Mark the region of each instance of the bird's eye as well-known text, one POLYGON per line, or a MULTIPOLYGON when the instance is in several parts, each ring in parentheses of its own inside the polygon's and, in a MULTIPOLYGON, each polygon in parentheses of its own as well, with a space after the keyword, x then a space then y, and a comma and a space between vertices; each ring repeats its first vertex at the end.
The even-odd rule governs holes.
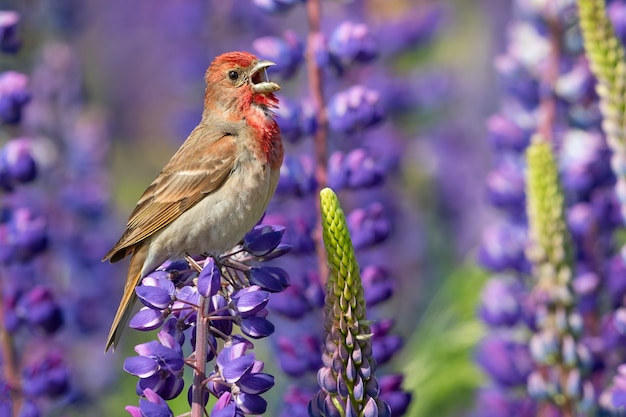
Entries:
POLYGON ((228 72, 228 76, 230 80, 234 81, 238 79, 239 75, 238 71, 232 70, 228 72))

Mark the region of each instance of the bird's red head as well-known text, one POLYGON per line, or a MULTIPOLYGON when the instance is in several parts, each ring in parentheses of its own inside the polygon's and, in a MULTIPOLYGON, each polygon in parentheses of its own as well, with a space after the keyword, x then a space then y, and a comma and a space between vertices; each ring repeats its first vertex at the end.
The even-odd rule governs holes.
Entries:
POLYGON ((230 111, 228 110, 247 111, 254 104, 269 108, 277 106, 277 100, 272 93, 280 89, 279 85, 269 80, 267 76, 266 68, 275 64, 269 61, 259 59, 251 53, 245 52, 229 52, 216 57, 207 70, 205 78, 207 85, 205 96, 205 110, 230 111))

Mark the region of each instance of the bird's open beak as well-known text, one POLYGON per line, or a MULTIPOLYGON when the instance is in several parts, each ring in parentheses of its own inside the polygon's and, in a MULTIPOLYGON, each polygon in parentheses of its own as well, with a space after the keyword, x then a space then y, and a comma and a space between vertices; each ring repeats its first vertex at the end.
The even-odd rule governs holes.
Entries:
POLYGON ((254 66, 251 70, 250 75, 250 80, 254 93, 259 94, 268 94, 280 90, 281 87, 276 83, 269 81, 266 70, 267 67, 272 66, 277 64, 267 60, 259 60, 254 66))

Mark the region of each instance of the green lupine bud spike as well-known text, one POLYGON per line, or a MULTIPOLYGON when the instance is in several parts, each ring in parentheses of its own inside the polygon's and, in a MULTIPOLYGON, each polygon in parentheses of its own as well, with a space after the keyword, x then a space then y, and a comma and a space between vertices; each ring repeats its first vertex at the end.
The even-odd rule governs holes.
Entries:
POLYGON ((564 214, 564 197, 560 186, 558 169, 552 153, 551 143, 541 140, 540 136, 534 135, 532 143, 527 150, 527 211, 529 222, 531 245, 530 254, 533 262, 540 275, 547 277, 555 284, 567 284, 571 277, 571 244, 564 214), (533 249, 533 245, 539 247, 533 249))
MULTIPOLYGON (((368 404, 376 403, 377 397, 372 398, 371 390, 365 388, 378 386, 374 374, 376 364, 372 356, 370 323, 366 318, 364 291, 346 220, 336 195, 332 190, 325 188, 320 193, 323 238, 329 266, 329 275, 326 285, 325 316, 325 348, 324 357, 333 357, 332 366, 320 369, 318 376, 321 391, 310 404, 311 410, 323 397, 327 404, 332 403, 340 416, 362 416, 368 404)), ((376 389, 374 396, 379 395, 376 389)))
MULTIPOLYGON (((597 80, 596 90, 600 98, 600 108, 603 118, 602 127, 607 137, 607 142, 613 153, 611 163, 612 168, 617 178, 616 191, 619 201, 626 201, 626 169, 622 169, 626 164, 626 63, 625 59, 626 53, 623 46, 616 36, 615 31, 606 12, 606 5, 604 0, 578 0, 579 15, 585 50, 591 69, 597 80)), ((622 218, 626 221, 626 205, 622 204, 622 218)))

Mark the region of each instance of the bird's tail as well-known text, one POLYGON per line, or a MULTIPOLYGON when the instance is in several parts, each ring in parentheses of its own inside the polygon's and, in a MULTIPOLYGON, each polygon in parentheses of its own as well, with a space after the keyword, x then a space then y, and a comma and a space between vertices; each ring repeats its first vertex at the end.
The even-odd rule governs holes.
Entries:
POLYGON ((134 252, 131 259, 127 275, 126 281, 122 298, 111 327, 105 349, 105 353, 112 346, 114 351, 117 346, 123 331, 128 324, 132 313, 132 307, 136 299, 135 287, 139 284, 141 277, 143 266, 147 256, 148 249, 148 245, 140 245, 134 252))

